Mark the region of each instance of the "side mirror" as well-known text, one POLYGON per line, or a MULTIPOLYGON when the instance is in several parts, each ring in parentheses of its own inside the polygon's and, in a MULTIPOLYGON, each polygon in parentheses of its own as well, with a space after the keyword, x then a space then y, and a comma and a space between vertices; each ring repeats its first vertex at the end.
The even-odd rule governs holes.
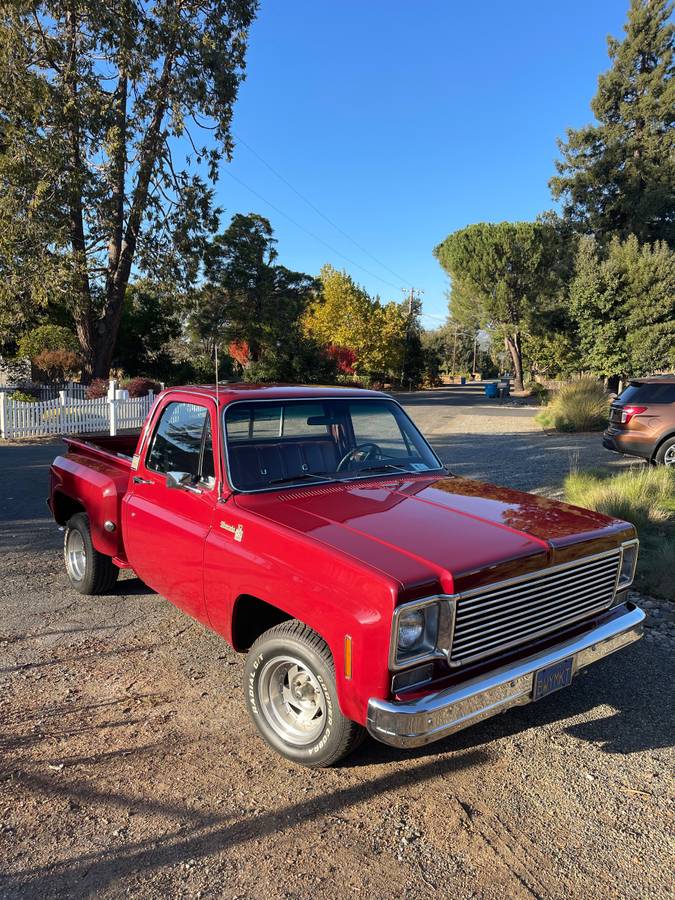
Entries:
POLYGON ((167 473, 165 484, 167 488, 174 489, 182 489, 186 487, 186 483, 191 479, 190 473, 175 471, 167 473))
POLYGON ((168 472, 166 476, 165 486, 170 489, 177 489, 197 494, 201 494, 202 490, 192 484, 193 476, 189 473, 177 471, 168 472))

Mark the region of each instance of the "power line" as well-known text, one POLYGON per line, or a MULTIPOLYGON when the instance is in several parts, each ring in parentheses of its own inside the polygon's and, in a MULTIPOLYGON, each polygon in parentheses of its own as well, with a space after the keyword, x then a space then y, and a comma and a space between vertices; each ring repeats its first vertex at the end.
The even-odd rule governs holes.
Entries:
POLYGON ((379 266, 405 284, 411 285, 410 280, 403 277, 375 256, 329 217, 301 192, 246 141, 238 135, 233 134, 236 140, 243 145, 264 165, 278 178, 285 184, 316 213, 330 225, 379 266))
POLYGON ((249 191, 305 233, 325 246, 333 253, 335 253, 351 265, 360 269, 377 280, 395 289, 399 289, 399 286, 381 277, 345 255, 323 239, 302 225, 270 201, 235 175, 226 167, 224 170, 231 178, 249 191))

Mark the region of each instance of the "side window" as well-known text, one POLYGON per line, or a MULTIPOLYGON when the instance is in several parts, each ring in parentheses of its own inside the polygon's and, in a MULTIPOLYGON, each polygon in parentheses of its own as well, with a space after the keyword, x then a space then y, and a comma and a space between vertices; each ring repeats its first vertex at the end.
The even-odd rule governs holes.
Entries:
POLYGON ((646 403, 662 403, 666 404, 675 402, 675 384, 659 383, 648 383, 641 387, 637 398, 637 402, 643 401, 646 403))
MULTIPOLYGON (((177 472, 188 473, 196 480, 199 476, 204 427, 208 417, 206 408, 185 402, 172 402, 166 406, 156 427, 146 460, 147 469, 161 473, 177 472)), ((213 467, 213 457, 211 453, 211 467, 213 467)))

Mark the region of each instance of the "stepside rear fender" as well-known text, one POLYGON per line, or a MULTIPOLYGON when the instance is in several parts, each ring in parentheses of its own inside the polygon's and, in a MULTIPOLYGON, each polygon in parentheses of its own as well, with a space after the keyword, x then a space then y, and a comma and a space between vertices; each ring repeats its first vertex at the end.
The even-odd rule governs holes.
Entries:
POLYGON ((128 486, 131 471, 130 462, 121 459, 112 463, 72 453, 55 458, 50 470, 50 507, 56 521, 60 524, 65 524, 72 514, 80 508, 86 512, 89 518, 93 545, 98 551, 106 555, 124 559, 125 555, 121 522, 121 503, 128 486), (104 523, 112 523, 112 530, 107 530, 104 523))

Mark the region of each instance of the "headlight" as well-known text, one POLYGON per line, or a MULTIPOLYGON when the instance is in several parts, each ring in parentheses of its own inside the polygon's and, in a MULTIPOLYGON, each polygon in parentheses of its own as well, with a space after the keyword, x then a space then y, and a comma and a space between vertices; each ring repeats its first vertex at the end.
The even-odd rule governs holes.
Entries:
POLYGON ((426 617, 424 611, 421 610, 417 611, 412 611, 402 616, 399 622, 398 648, 403 651, 407 651, 416 646, 420 641, 424 634, 426 617))
POLYGON ((431 602, 422 606, 412 605, 410 609, 402 608, 397 617, 395 640, 395 664, 400 665, 435 654, 438 634, 439 612, 439 606, 437 602, 431 602))
POLYGON ((627 587, 632 583, 634 576, 638 553, 638 541, 636 540, 623 545, 622 550, 621 568, 618 582, 617 591, 627 587))

